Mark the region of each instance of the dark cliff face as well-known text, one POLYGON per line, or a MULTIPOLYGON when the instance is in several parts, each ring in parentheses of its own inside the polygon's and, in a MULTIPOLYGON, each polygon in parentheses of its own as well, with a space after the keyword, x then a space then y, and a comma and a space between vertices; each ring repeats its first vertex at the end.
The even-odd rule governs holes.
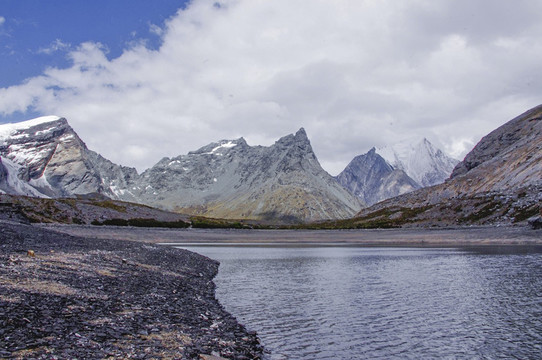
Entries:
POLYGON ((419 188, 415 181, 410 178, 404 171, 395 169, 382 157, 373 148, 367 154, 356 156, 336 178, 339 183, 344 187, 363 200, 367 205, 371 205, 385 199, 399 195, 419 188))
POLYGON ((1 157, 0 160, 0 184, 4 184, 7 176, 7 171, 2 162, 1 157))

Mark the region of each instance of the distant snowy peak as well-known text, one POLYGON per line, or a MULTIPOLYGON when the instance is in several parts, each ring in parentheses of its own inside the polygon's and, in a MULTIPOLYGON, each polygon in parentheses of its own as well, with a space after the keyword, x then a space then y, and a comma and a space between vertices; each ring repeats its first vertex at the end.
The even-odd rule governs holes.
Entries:
POLYGON ((455 166, 459 161, 448 156, 441 150, 432 145, 426 138, 416 141, 406 141, 390 146, 377 149, 377 153, 381 155, 387 162, 395 168, 405 171, 405 173, 423 187, 430 186, 441 183, 449 177, 455 166))

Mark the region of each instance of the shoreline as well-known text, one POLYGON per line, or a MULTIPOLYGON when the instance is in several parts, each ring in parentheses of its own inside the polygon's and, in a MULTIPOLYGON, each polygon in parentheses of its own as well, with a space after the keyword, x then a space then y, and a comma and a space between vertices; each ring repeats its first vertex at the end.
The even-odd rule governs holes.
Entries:
POLYGON ((148 243, 111 239, 101 239, 68 235, 40 226, 1 221, 0 248, 0 358, 35 359, 68 358, 165 358, 212 359, 216 358, 259 359, 263 358, 263 349, 256 334, 249 331, 224 309, 215 296, 214 278, 218 270, 218 262, 189 251, 148 243))
POLYGON ((199 229, 195 228, 181 229, 147 228, 104 226, 72 225, 62 225, 55 224, 39 226, 72 235, 84 236, 100 239, 106 239, 110 238, 150 243, 173 245, 178 243, 194 245, 267 246, 289 245, 310 246, 412 246, 435 247, 474 246, 495 246, 499 245, 518 246, 542 245, 542 230, 534 230, 527 227, 501 227, 493 226, 458 228, 427 228, 375 229, 351 230, 258 230, 236 229, 199 229))
POLYGON ((542 230, 534 230, 524 227, 479 227, 436 229, 334 230, 255 230, 233 229, 175 229, 46 224, 27 225, 12 221, 0 220, 0 333, 0 358, 38 359, 55 358, 156 358, 211 359, 216 356, 239 359, 263 359, 263 349, 256 334, 249 331, 227 312, 215 297, 213 280, 218 271, 219 262, 173 246, 257 246, 261 247, 288 246, 431 247, 542 247, 542 230))

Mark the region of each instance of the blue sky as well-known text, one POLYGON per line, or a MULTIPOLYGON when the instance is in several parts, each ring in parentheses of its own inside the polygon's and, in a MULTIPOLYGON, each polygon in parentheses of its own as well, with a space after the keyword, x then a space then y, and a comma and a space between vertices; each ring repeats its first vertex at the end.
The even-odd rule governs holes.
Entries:
POLYGON ((542 21, 542 1, 522 0, 332 0, 174 0, 0 0, 0 123, 20 121, 43 115, 64 116, 89 147, 116 163, 144 170, 166 156, 178 156, 218 140, 244 137, 250 145, 268 145, 304 126, 322 166, 334 176, 354 157, 371 149, 423 137, 460 160, 483 136, 524 111, 542 103, 542 21))
POLYGON ((71 64, 67 54, 81 43, 89 41, 102 43, 107 49, 106 55, 110 59, 120 56, 123 50, 129 47, 132 42, 144 40, 147 47, 156 49, 160 44, 160 36, 152 31, 152 25, 160 26, 178 10, 186 5, 187 0, 155 0, 149 1, 127 0, 0 0, 0 14, 3 23, 0 29, 0 88, 15 85, 30 77, 40 75, 46 67, 66 67, 71 64))

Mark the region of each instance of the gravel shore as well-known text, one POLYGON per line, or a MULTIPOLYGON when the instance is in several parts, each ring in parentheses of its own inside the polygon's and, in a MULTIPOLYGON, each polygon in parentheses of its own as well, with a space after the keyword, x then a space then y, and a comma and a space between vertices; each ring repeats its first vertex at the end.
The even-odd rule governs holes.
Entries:
POLYGON ((255 230, 233 229, 171 229, 104 226, 88 226, 51 224, 42 226, 72 235, 103 239, 118 239, 142 242, 163 243, 209 244, 218 245, 224 244, 279 245, 289 244, 298 246, 309 245, 322 246, 326 245, 337 246, 341 245, 364 246, 428 246, 437 247, 519 245, 524 246, 537 246, 542 245, 542 229, 534 230, 527 227, 501 227, 495 226, 473 227, 443 228, 429 228, 354 230, 255 230))
POLYGON ((212 281, 218 270, 218 262, 187 251, 147 243, 107 239, 94 239, 60 233, 40 227, 0 220, 0 358, 12 359, 212 359, 218 357, 233 359, 262 359, 263 350, 255 333, 249 332, 219 304, 214 295, 215 286, 212 281))

